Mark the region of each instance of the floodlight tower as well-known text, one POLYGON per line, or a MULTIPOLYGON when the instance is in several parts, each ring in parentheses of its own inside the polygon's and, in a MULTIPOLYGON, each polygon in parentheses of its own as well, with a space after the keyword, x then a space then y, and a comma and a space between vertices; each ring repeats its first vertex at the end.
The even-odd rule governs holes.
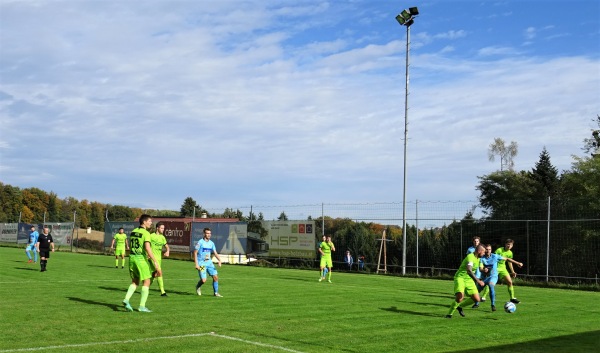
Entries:
POLYGON ((414 22, 415 17, 419 14, 418 7, 410 7, 409 9, 405 9, 395 17, 399 24, 406 27, 406 53, 405 76, 405 108, 404 121, 405 125, 404 132, 404 156, 403 179, 403 213, 402 217, 403 245, 402 270, 402 275, 406 274, 406 253, 407 241, 406 218, 406 191, 407 169, 407 143, 408 121, 408 103, 409 81, 409 64, 410 42, 410 27, 414 22))

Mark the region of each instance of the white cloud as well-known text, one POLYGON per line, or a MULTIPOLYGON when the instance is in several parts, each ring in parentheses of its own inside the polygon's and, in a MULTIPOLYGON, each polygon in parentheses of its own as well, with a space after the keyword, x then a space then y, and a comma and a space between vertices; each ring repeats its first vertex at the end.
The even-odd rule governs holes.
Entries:
MULTIPOLYGON (((202 2, 153 3, 142 11, 132 3, 108 2, 109 6, 67 1, 61 6, 15 4, 1 5, 9 14, 0 26, 3 49, 0 89, 0 122, 2 126, 0 171, 3 182, 26 183, 56 191, 63 195, 114 203, 141 203, 150 207, 177 206, 188 195, 206 202, 254 202, 261 200, 290 204, 298 199, 317 201, 397 201, 401 196, 404 101, 404 42, 382 30, 363 31, 326 24, 324 15, 334 3, 290 2, 282 9, 271 3, 220 2, 209 8, 202 2), (311 26, 340 34, 323 36, 303 35, 311 26)), ((433 30, 416 34, 411 62, 408 158, 409 199, 474 199, 476 178, 495 169, 486 156, 487 147, 494 137, 518 141, 522 150, 516 160, 518 168, 530 169, 545 145, 558 169, 566 169, 587 131, 588 117, 598 113, 598 78, 588 73, 597 71, 598 59, 574 56, 561 58, 525 58, 511 46, 489 42, 473 44, 471 48, 480 48, 476 57, 458 57, 474 32, 466 30, 433 30)), ((362 26, 380 21, 361 21, 362 26)))

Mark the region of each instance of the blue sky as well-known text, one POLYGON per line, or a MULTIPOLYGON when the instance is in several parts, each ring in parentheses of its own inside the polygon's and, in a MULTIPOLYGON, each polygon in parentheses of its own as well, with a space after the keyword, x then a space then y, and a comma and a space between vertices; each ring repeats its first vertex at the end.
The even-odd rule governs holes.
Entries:
POLYGON ((487 147, 497 137, 520 144, 514 169, 531 170, 545 146, 558 170, 569 170, 573 155, 582 155, 582 140, 590 136, 593 120, 600 111, 600 1, 372 1, 27 1, 3 0, 0 5, 0 181, 23 188, 34 187, 83 200, 156 209, 178 209, 189 195, 205 208, 332 203, 395 202, 402 201, 406 31, 394 18, 404 8, 418 6, 420 13, 411 30, 407 200, 476 200, 478 177, 499 169, 499 162, 488 162, 487 147))

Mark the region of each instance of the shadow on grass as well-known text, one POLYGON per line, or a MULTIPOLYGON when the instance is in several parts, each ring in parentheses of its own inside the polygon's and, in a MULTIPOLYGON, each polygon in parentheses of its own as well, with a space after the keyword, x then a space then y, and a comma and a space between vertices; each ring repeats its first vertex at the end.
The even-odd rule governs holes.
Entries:
MULTIPOLYGON (((88 267, 105 268, 113 268, 117 269, 113 266, 107 265, 101 265, 91 264, 87 264, 88 267)), ((128 270, 128 267, 126 267, 122 270, 128 270)), ((120 266, 118 269, 121 269, 120 266)))
POLYGON ((292 280, 304 282, 318 282, 318 275, 314 277, 317 279, 309 279, 305 277, 290 277, 282 276, 277 279, 292 280))
POLYGON ((435 313, 437 314, 431 313, 414 311, 399 309, 395 306, 393 306, 389 308, 379 308, 382 310, 392 312, 394 313, 405 314, 433 317, 443 318, 445 314, 446 313, 435 313))
POLYGON ((98 305, 107 307, 113 310, 114 311, 124 311, 126 310, 122 309, 122 305, 121 305, 110 303, 99 302, 91 300, 73 297, 67 297, 69 300, 87 304, 94 305, 98 305))
MULTIPOLYGON (((128 288, 129 284, 126 285, 122 287, 114 287, 100 286, 97 288, 109 291, 122 292, 126 292, 128 288)), ((189 292, 176 291, 172 291, 166 290, 168 296, 169 295, 174 294, 181 295, 191 295, 196 296, 197 294, 196 293, 191 291, 189 292)), ((157 289, 151 289, 150 292, 151 295, 156 295, 160 296, 160 291, 157 289)), ((139 285, 137 289, 136 288, 136 293, 140 291, 139 285)))
POLYGON ((600 330, 561 336, 525 342, 509 344, 504 344, 497 346, 488 346, 475 349, 455 351, 456 352, 472 353, 489 352, 504 352, 551 353, 558 353, 567 352, 571 353, 588 352, 597 352, 600 344, 600 330))
POLYGON ((31 271, 35 271, 40 272, 40 270, 39 265, 35 264, 35 265, 39 267, 32 268, 34 267, 16 267, 14 268, 18 270, 31 271))

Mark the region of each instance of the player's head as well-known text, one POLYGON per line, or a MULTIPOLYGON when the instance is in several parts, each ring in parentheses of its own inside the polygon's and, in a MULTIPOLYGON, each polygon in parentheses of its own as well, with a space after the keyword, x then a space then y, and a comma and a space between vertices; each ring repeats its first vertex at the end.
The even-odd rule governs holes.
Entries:
POLYGON ((330 242, 331 240, 331 235, 327 235, 326 237, 326 241, 330 242))
POLYGON ((514 245, 514 241, 511 239, 506 239, 504 246, 505 250, 509 250, 512 249, 513 245, 514 245))
POLYGON ((43 230, 44 234, 48 234, 49 230, 49 226, 48 225, 44 225, 43 228, 43 230))
POLYGON ((166 224, 161 221, 156 224, 156 232, 160 234, 162 234, 164 233, 165 225, 166 224))
POLYGON ((489 257, 490 256, 492 252, 492 248, 491 244, 486 244, 485 247, 485 253, 486 257, 489 257))
POLYGON ((485 253, 485 247, 481 244, 476 247, 475 253, 478 258, 482 257, 485 253))
POLYGON ((119 233, 124 233, 124 229, 125 228, 121 227, 118 229, 119 233))
POLYGON ((207 227, 203 229, 204 238, 207 240, 210 240, 212 233, 210 228, 207 227))
POLYGON ((150 215, 146 214, 142 214, 139 219, 139 224, 145 228, 150 228, 152 224, 152 218, 150 215))
POLYGON ((474 246, 478 246, 480 243, 480 238, 479 236, 475 236, 472 238, 473 244, 474 246))
POLYGON ((326 237, 327 238, 324 234, 322 237, 322 241, 326 241, 326 237))
POLYGON ((31 228, 32 231, 36 229, 36 226, 32 225, 31 228))

